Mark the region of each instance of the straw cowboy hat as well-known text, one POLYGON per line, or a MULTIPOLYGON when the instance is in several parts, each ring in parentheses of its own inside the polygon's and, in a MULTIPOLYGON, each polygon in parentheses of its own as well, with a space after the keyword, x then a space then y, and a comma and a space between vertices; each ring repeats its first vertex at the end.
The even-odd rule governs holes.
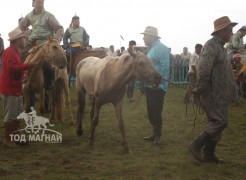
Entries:
POLYGON ((29 36, 25 35, 26 34, 19 29, 20 28, 15 28, 15 29, 8 33, 9 39, 7 40, 12 41, 22 37, 27 37, 29 36))
POLYGON ((144 29, 146 30, 142 33, 139 34, 144 34, 154 36, 160 38, 162 38, 158 36, 158 29, 154 27, 150 26, 148 26, 144 29))
POLYGON ((224 17, 221 17, 215 20, 214 23, 214 31, 210 34, 213 35, 217 32, 225 28, 230 25, 234 26, 233 27, 239 23, 233 22, 231 22, 229 18, 226 16, 222 16, 224 17))

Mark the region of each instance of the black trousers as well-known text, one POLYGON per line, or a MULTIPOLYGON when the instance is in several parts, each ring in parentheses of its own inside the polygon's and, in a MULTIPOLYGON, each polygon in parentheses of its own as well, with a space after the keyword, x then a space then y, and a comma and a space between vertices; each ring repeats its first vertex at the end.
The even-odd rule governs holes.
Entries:
POLYGON ((160 136, 162 132, 162 116, 161 114, 163 109, 164 103, 165 91, 164 91, 160 89, 146 88, 146 94, 147 108, 149 120, 151 124, 153 127, 153 132, 155 136, 160 136))

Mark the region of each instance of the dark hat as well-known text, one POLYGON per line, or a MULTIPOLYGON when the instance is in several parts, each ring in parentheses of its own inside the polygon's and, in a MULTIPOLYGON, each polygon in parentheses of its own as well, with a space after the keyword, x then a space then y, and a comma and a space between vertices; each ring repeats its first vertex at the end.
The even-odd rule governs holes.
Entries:
POLYGON ((22 17, 18 19, 19 24, 23 18, 24 19, 23 17, 22 17))
POLYGON ((238 30, 242 31, 246 31, 246 26, 243 26, 238 30))
POLYGON ((76 20, 80 18, 76 15, 72 17, 72 20, 76 20))

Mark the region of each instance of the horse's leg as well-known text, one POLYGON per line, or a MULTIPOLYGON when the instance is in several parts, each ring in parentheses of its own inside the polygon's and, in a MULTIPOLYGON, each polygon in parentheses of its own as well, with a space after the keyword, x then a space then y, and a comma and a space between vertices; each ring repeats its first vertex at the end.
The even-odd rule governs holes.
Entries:
POLYGON ((56 84, 55 97, 55 101, 57 114, 57 118, 60 119, 58 120, 64 123, 64 102, 63 89, 64 85, 63 84, 63 80, 59 78, 59 79, 56 80, 56 84))
POLYGON ((23 90, 24 104, 24 108, 25 112, 29 112, 30 108, 30 93, 27 87, 25 86, 23 90))
POLYGON ((122 113, 123 100, 119 100, 121 101, 115 102, 113 103, 115 110, 116 117, 118 122, 118 126, 120 130, 122 136, 122 140, 121 143, 124 149, 123 152, 126 153, 130 153, 130 150, 127 142, 125 137, 125 133, 123 120, 122 113))
MULTIPOLYGON (((62 94, 61 95, 60 93, 58 98, 60 98, 60 100, 58 104, 57 105, 57 116, 60 121, 64 123, 64 98, 62 94)), ((63 92, 58 92, 61 93, 63 92)))
POLYGON ((95 129, 98 123, 99 119, 99 114, 101 106, 97 104, 99 103, 96 102, 96 99, 93 108, 94 106, 94 114, 93 119, 91 123, 90 137, 89 138, 88 145, 91 146, 93 145, 94 141, 94 137, 95 129))
POLYGON ((42 116, 44 115, 44 103, 45 93, 45 89, 43 88, 41 88, 39 92, 40 98, 40 108, 39 109, 42 116))
POLYGON ((72 126, 73 125, 75 125, 74 116, 73 118, 71 103, 70 97, 70 93, 69 88, 68 81, 65 80, 65 82, 63 84, 65 94, 66 104, 67 108, 68 107, 71 121, 72 126))
POLYGON ((84 89, 83 89, 78 92, 77 93, 78 100, 77 115, 76 130, 77 135, 81 136, 83 133, 82 123, 82 119, 84 115, 85 103, 85 95, 86 93, 84 89))
POLYGON ((50 100, 51 109, 50 120, 53 122, 55 122, 55 114, 56 112, 54 98, 54 90, 49 90, 48 92, 49 102, 50 100))
POLYGON ((94 114, 95 102, 95 98, 91 96, 92 101, 91 99, 92 102, 91 106, 92 106, 90 113, 90 116, 91 124, 94 116, 94 114))
POLYGON ((90 95, 89 94, 87 99, 89 100, 87 102, 88 106, 92 106, 93 102, 93 96, 90 95))

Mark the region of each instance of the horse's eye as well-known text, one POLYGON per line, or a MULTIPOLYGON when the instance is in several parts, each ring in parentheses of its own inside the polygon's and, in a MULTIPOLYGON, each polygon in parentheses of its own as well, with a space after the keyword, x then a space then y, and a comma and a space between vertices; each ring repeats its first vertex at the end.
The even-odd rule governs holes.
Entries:
POLYGON ((54 49, 58 49, 57 45, 53 45, 52 48, 54 49))
POLYGON ((144 66, 146 63, 142 61, 140 63, 139 61, 139 66, 144 66))

